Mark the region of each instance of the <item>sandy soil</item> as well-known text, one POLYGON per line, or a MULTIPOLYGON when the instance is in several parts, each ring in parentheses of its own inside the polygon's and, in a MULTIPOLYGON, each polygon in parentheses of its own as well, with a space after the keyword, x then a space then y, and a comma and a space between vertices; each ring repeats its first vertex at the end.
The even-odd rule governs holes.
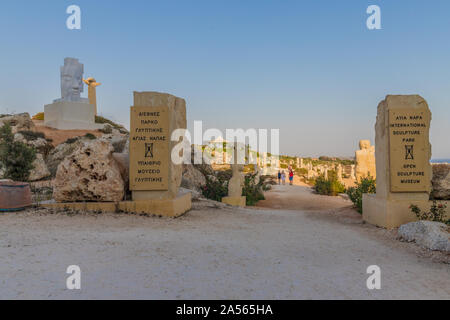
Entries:
POLYGON ((311 194, 309 189, 301 186, 278 186, 266 195, 268 200, 260 204, 261 208, 239 209, 215 205, 207 201, 195 202, 195 209, 179 219, 171 220, 136 215, 114 214, 79 214, 57 213, 47 210, 32 210, 20 213, 0 214, 0 299, 117 299, 314 299, 414 299, 450 299, 450 266, 432 255, 428 256, 416 246, 396 240, 393 233, 363 224, 359 215, 351 208, 349 202, 341 198, 323 197, 311 194), (82 271, 82 290, 70 291, 65 288, 66 268, 74 264, 80 266, 82 271), (368 290, 366 286, 366 268, 373 263, 381 267, 381 290, 368 290))
POLYGON ((44 133, 46 137, 52 140, 52 145, 56 146, 66 141, 67 139, 87 135, 85 134, 90 133, 98 137, 99 137, 103 134, 97 130, 60 130, 44 126, 44 122, 37 120, 33 120, 37 131, 44 133))

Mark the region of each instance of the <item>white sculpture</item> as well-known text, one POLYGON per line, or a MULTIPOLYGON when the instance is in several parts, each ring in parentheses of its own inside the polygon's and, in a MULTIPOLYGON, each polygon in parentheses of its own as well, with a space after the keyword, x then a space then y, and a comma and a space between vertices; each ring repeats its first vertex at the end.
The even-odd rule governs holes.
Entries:
POLYGON ((91 104, 88 98, 82 98, 81 95, 84 86, 83 79, 84 66, 77 59, 71 58, 64 58, 64 66, 60 67, 61 85, 61 98, 54 100, 52 104, 44 105, 44 122, 45 126, 62 130, 75 130, 79 129, 86 130, 96 130, 101 128, 105 125, 95 123, 96 109, 95 105, 91 104))
POLYGON ((60 67, 61 89, 61 98, 53 101, 56 102, 65 101, 76 102, 80 102, 89 103, 89 99, 85 98, 81 98, 81 94, 84 90, 83 77, 84 69, 84 65, 80 63, 78 59, 72 58, 64 58, 64 66, 60 67))

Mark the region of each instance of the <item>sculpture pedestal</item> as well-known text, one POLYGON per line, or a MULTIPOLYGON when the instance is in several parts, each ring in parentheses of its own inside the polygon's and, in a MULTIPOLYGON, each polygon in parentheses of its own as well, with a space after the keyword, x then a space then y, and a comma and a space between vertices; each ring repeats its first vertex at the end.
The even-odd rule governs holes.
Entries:
POLYGON ((223 197, 222 200, 223 203, 234 206, 245 207, 246 205, 246 197, 244 196, 240 196, 242 197, 223 197))
POLYGON ((67 209, 91 212, 114 212, 118 213, 122 212, 136 214, 145 214, 173 218, 179 217, 191 209, 192 204, 191 199, 191 192, 187 193, 180 193, 176 198, 172 199, 151 200, 135 201, 107 202, 96 202, 60 203, 40 204, 41 207, 56 209, 67 209))
POLYGON ((410 222, 417 221, 417 218, 410 208, 411 204, 417 205, 421 210, 428 211, 431 206, 432 202, 428 200, 429 195, 425 193, 423 194, 403 194, 401 195, 397 194, 395 198, 383 198, 379 197, 375 194, 363 194, 363 220, 371 224, 381 227, 389 229, 395 228, 410 222))
POLYGON ((44 125, 53 128, 60 130, 97 130, 103 128, 104 124, 95 124, 95 106, 91 104, 81 102, 59 101, 52 104, 45 105, 44 110, 45 114, 44 119, 44 125))

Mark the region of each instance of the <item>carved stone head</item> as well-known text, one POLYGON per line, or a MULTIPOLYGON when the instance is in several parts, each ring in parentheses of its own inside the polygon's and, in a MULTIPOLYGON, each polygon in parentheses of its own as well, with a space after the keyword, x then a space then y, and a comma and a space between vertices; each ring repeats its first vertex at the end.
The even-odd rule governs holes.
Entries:
POLYGON ((61 101, 78 101, 82 100, 80 96, 81 92, 83 92, 83 81, 82 81, 84 69, 84 64, 79 63, 78 59, 70 58, 65 58, 64 62, 64 66, 61 67, 61 101))

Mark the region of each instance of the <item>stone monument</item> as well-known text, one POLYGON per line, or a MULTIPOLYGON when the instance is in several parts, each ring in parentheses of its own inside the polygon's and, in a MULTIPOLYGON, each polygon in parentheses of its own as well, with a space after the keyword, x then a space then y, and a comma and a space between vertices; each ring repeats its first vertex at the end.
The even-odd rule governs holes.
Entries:
POLYGON ((51 104, 45 105, 44 110, 45 114, 44 119, 45 126, 62 130, 71 130, 75 129, 94 130, 102 128, 104 126, 95 123, 95 106, 89 103, 89 100, 80 96, 83 91, 83 83, 82 79, 84 70, 83 64, 79 63, 78 59, 70 58, 65 58, 64 65, 60 68, 61 86, 61 98, 57 99, 51 104))
POLYGON ((232 165, 231 164, 232 170, 232 177, 229 181, 228 186, 228 196, 222 198, 222 202, 230 205, 244 207, 246 206, 246 197, 242 195, 243 182, 244 178, 242 172, 244 167, 243 164, 239 164, 237 160, 237 143, 235 143, 234 150, 233 158, 234 158, 232 165))
POLYGON ((375 179, 376 177, 375 153, 375 147, 370 145, 370 140, 361 140, 359 143, 360 150, 355 152, 356 164, 356 178, 358 181, 365 177, 370 176, 375 179))
POLYGON ((133 201, 130 205, 151 206, 154 213, 167 216, 178 216, 191 209, 191 193, 179 193, 182 177, 182 165, 174 162, 171 157, 172 149, 180 142, 171 140, 172 132, 178 129, 186 129, 186 105, 185 100, 168 94, 153 92, 134 92, 134 105, 131 109, 130 126, 130 179, 129 183, 133 201))
MULTIPOLYGON (((82 189, 86 194, 82 198, 93 202, 65 203, 51 203, 43 206, 53 208, 60 208, 88 211, 141 213, 169 217, 178 217, 191 209, 191 192, 180 192, 180 187, 182 176, 182 164, 172 160, 171 153, 174 148, 180 141, 171 141, 171 135, 175 129, 186 129, 186 103, 183 99, 167 94, 152 92, 134 92, 134 105, 131 109, 131 125, 129 147, 129 188, 132 192, 132 201, 121 201, 123 194, 123 186, 105 185, 107 181, 103 181, 103 187, 110 190, 106 195, 103 191, 93 199, 87 198, 94 196, 91 191, 82 189)), ((72 167, 75 174, 77 168, 70 157, 67 167, 72 167)), ((112 158, 102 158, 97 164, 102 167, 101 162, 112 160, 112 158)), ((64 191, 74 192, 72 187, 64 185, 64 191)), ((120 168, 116 168, 115 176, 121 176, 120 168)), ((94 168, 96 163, 92 163, 89 168, 94 168)), ((110 175, 115 173, 107 172, 103 175, 110 175)), ((92 148, 89 152, 97 151, 92 148)), ((185 156, 180 152, 179 157, 185 156)), ((95 188, 96 184, 90 184, 95 188)), ((114 160, 119 159, 113 156, 114 160)))
POLYGON ((389 95, 378 105, 377 119, 375 127, 376 135, 375 145, 376 149, 377 179, 376 184, 376 194, 363 194, 363 219, 372 224, 387 228, 394 228, 417 219, 408 207, 412 204, 418 205, 422 210, 429 210, 430 206, 429 195, 431 187, 431 146, 429 140, 431 113, 425 100, 417 95, 389 95))

